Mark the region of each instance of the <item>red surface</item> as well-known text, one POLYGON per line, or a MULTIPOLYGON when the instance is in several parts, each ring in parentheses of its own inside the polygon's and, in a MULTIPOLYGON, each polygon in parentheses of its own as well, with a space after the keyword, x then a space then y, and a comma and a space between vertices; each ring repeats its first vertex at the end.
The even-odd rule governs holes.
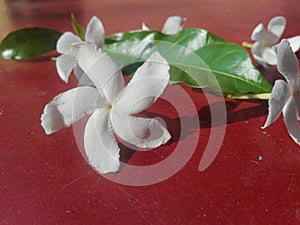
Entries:
MULTIPOLYGON (((41 224, 45 225, 62 224, 251 224, 300 224, 299 176, 300 148, 289 137, 281 117, 268 130, 260 130, 267 116, 267 103, 263 101, 240 101, 226 100, 227 112, 226 134, 220 150, 212 165, 203 172, 198 171, 199 162, 207 145, 209 136, 212 131, 210 114, 205 95, 200 91, 182 86, 193 100, 200 119, 201 128, 196 150, 186 165, 173 176, 166 180, 152 185, 136 187, 115 183, 97 174, 86 162, 78 149, 72 128, 65 129, 47 137, 40 125, 40 116, 45 105, 57 94, 76 86, 76 81, 72 76, 70 84, 66 85, 58 78, 54 63, 49 61, 23 62, 6 61, 1 59, 0 64, 0 200, 0 225, 41 224)), ((2 1, 0 3, 0 38, 14 29, 29 26, 42 26, 66 31, 71 29, 69 15, 73 11, 82 23, 86 24, 91 16, 96 15, 101 18, 108 34, 119 31, 138 29, 144 20, 150 28, 160 29, 166 16, 178 14, 188 18, 185 27, 199 27, 204 28, 230 41, 238 43, 249 41, 252 30, 260 21, 266 23, 275 15, 286 16, 288 24, 284 36, 288 37, 299 34, 300 1, 294 0, 236 1, 232 0, 172 1, 132 1, 93 1, 89 0, 75 1, 58 0, 54 1, 2 1)), ((122 151, 122 159, 132 165, 150 165, 166 159, 181 141, 188 149, 197 136, 194 123, 188 123, 193 116, 187 108, 184 116, 188 126, 188 135, 179 139, 180 126, 178 114, 166 100, 159 100, 147 112, 151 117, 159 116, 164 119, 173 137, 173 142, 155 150, 144 152, 138 151, 134 154, 123 146, 122 151)), ((274 68, 261 71, 271 79, 278 74, 274 68)), ((222 98, 208 94, 214 103, 211 107, 217 107, 222 98)), ((219 124, 215 127, 220 127, 225 124, 219 124)))

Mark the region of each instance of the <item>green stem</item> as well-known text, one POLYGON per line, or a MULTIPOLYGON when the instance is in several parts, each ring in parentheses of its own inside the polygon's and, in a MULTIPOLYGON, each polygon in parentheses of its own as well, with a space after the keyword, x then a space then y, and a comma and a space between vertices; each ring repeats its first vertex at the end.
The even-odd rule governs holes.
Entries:
POLYGON ((254 99, 265 100, 269 100, 271 95, 271 93, 263 93, 259 94, 249 94, 239 95, 229 94, 225 96, 232 99, 254 99))
POLYGON ((252 48, 253 46, 253 44, 247 42, 243 42, 242 45, 243 47, 248 48, 252 48))

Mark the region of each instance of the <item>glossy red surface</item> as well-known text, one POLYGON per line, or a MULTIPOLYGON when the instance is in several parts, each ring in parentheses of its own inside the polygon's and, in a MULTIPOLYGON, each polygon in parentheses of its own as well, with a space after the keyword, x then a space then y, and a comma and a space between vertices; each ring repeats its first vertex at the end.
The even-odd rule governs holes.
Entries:
MULTIPOLYGON (((227 123, 211 125, 210 110, 217 111, 223 101, 220 97, 184 86, 179 86, 190 96, 196 108, 196 115, 191 109, 183 109, 180 117, 173 106, 164 99, 160 99, 145 113, 153 117, 160 117, 164 119, 173 137, 173 141, 155 150, 133 152, 122 146, 122 160, 131 165, 145 166, 161 162, 170 157, 180 142, 187 151, 196 143, 196 147, 189 160, 176 174, 161 182, 145 186, 133 186, 116 183, 98 174, 86 163, 79 150, 71 127, 47 136, 40 125, 40 117, 44 107, 53 97, 62 92, 76 86, 76 81, 73 76, 69 84, 65 84, 58 78, 54 63, 42 58, 33 62, 21 62, 0 60, 0 205, 0 225, 65 224, 247 224, 300 224, 299 175, 300 147, 294 143, 287 133, 281 116, 270 128, 263 131, 260 127, 264 124, 267 113, 267 101, 237 101, 225 99, 227 123), (200 173, 198 166, 213 131, 226 126, 226 133, 218 154, 210 167, 200 173), (184 137, 180 137, 180 118, 184 119, 186 132, 184 137), (200 119, 200 133, 194 120, 198 115, 200 119), (209 108, 207 99, 212 103, 209 108)), ((6 1, 0 0, 0 39, 14 29, 30 26, 41 26, 66 31, 71 29, 69 15, 73 11, 81 23, 86 24, 92 15, 97 15, 103 21, 107 34, 140 28, 141 23, 145 21, 152 29, 160 29, 167 16, 178 14, 188 18, 184 27, 201 27, 230 41, 237 43, 249 41, 252 30, 260 21, 266 23, 275 15, 286 16, 288 24, 283 37, 289 37, 300 33, 300 2, 296 0, 235 1, 231 0, 172 1, 144 0, 93 1, 89 0, 75 1, 60 0, 52 1, 6 1)), ((270 68, 261 71, 271 80, 278 76, 275 68, 270 68)), ((128 172, 125 166, 119 176, 128 172)))

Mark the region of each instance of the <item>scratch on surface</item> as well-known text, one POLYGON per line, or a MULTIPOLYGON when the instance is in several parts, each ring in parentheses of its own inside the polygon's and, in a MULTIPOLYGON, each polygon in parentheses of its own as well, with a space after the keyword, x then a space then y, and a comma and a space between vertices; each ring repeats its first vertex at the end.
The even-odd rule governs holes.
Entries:
POLYGON ((167 199, 168 200, 162 200, 161 202, 169 203, 170 202, 183 199, 187 197, 193 196, 192 195, 192 193, 188 193, 180 195, 179 195, 175 197, 167 199))
POLYGON ((249 160, 252 162, 257 165, 259 165, 259 163, 258 162, 254 160, 249 160))
POLYGON ((218 208, 214 201, 207 195, 209 194, 207 194, 201 189, 200 188, 201 193, 207 198, 209 202, 211 202, 213 205, 219 212, 228 222, 228 223, 233 225, 233 224, 229 219, 222 211, 222 210, 218 208))
POLYGON ((125 194, 127 199, 130 204, 137 212, 144 221, 148 224, 153 225, 153 223, 147 219, 139 209, 134 203, 132 200, 133 196, 131 194, 121 187, 115 184, 113 185, 125 194))
POLYGON ((59 189, 56 193, 58 193, 62 191, 70 186, 76 182, 81 179, 89 173, 86 173, 74 179, 59 189))

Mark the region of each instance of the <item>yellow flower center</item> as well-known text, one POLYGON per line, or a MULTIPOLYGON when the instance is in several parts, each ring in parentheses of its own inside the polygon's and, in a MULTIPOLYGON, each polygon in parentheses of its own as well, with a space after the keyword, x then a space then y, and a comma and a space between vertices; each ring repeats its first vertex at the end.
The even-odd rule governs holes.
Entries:
POLYGON ((292 95, 295 99, 297 95, 297 90, 295 89, 293 89, 292 94, 292 95))
POLYGON ((112 106, 109 102, 106 106, 107 111, 108 110, 111 110, 112 108, 112 106))
POLYGON ((270 46, 266 43, 264 43, 263 46, 263 48, 268 48, 270 46))

